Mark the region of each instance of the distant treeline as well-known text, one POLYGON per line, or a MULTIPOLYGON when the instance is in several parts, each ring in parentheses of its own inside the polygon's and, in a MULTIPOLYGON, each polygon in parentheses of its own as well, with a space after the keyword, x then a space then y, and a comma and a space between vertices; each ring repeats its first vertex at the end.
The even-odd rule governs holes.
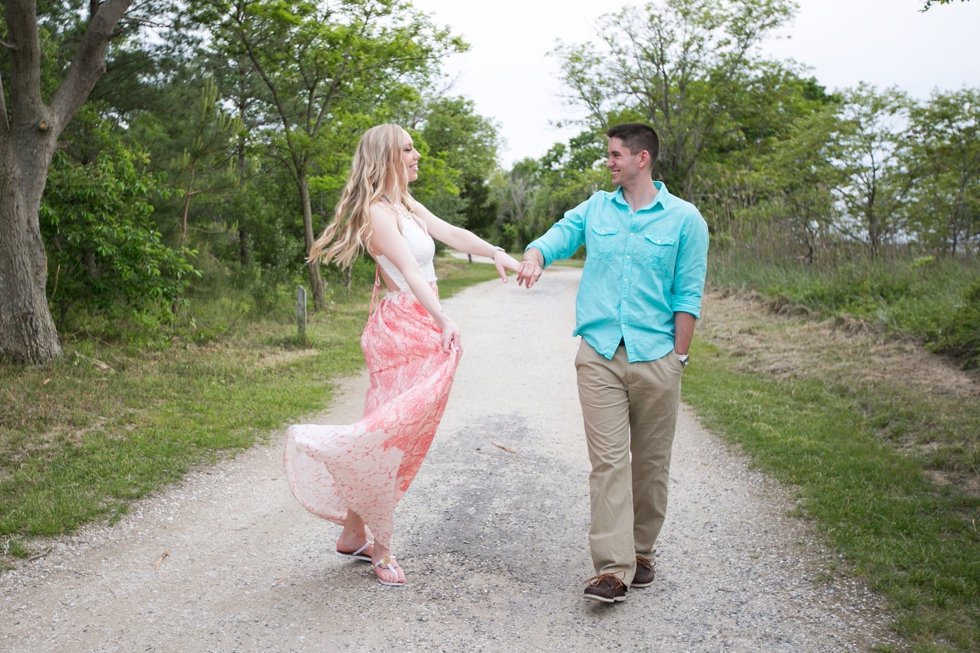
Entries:
MULTIPOLYGON (((376 123, 393 122, 408 128, 424 158, 422 173, 412 192, 445 219, 487 231, 497 219, 488 184, 497 167, 498 129, 492 121, 477 114, 471 100, 449 93, 440 65, 445 56, 468 48, 462 40, 407 3, 392 0, 345 0, 330 3, 289 0, 207 0, 173 4, 165 0, 136 6, 120 23, 108 46, 106 73, 61 138, 41 204, 41 228, 48 255, 48 299, 59 330, 83 328, 92 317, 157 322, 178 311, 192 289, 220 278, 249 286, 260 294, 303 271, 316 308, 325 310, 330 292, 319 265, 303 265, 308 246, 330 219, 360 133, 376 123)), ((38 6, 44 94, 49 96, 65 76, 91 17, 86 3, 48 3, 38 6)), ((12 58, 0 47, 0 76, 8 76, 12 58)))
MULTIPOLYGON (((331 3, 269 0, 195 0, 185 4, 157 0, 140 6, 120 22, 109 44, 106 73, 63 135, 48 178, 39 218, 48 258, 48 302, 60 331, 85 329, 92 316, 160 323, 175 315, 193 291, 223 280, 262 295, 303 273, 319 311, 351 277, 303 262, 312 239, 331 218, 358 136, 370 125, 392 121, 408 128, 424 156, 414 194, 437 214, 512 249, 519 249, 597 189, 608 188, 603 130, 616 122, 639 119, 656 127, 664 143, 656 173, 677 194, 696 203, 710 224, 714 248, 732 248, 766 258, 821 263, 846 253, 873 259, 896 247, 935 255, 976 258, 980 236, 980 89, 937 92, 926 102, 915 101, 899 90, 865 86, 829 94, 801 65, 760 56, 757 46, 794 16, 791 0, 663 0, 601 17, 596 43, 558 44, 551 54, 560 64, 569 102, 585 110, 580 135, 506 171, 499 168, 499 128, 467 99, 446 90, 440 64, 447 55, 467 49, 465 42, 404 1, 346 0, 331 3)), ((89 19, 85 4, 75 1, 38 5, 44 63, 41 85, 48 95, 63 79, 89 19)), ((10 54, 0 47, 0 76, 9 76, 10 54)))
POLYGON ((732 247, 771 261, 833 262, 842 256, 875 260, 887 251, 976 258, 980 236, 980 88, 936 92, 926 101, 917 101, 897 88, 878 89, 866 84, 829 94, 800 64, 763 58, 755 47, 793 16, 794 3, 784 0, 749 0, 726 3, 703 0, 668 0, 602 17, 599 42, 576 45, 559 44, 553 53, 560 63, 569 101, 587 112, 583 133, 566 144, 557 144, 542 159, 525 159, 493 182, 500 205, 500 228, 512 247, 521 247, 595 190, 609 187, 603 164, 606 125, 637 119, 655 126, 664 143, 655 174, 675 193, 696 203, 710 224, 713 247, 732 247))

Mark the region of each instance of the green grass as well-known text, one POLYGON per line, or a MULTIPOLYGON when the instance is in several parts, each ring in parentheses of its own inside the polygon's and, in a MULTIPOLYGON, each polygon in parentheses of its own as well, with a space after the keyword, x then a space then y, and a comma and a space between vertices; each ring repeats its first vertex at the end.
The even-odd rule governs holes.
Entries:
MULTIPOLYGON (((22 536, 49 536, 70 532, 85 522, 103 519, 111 522, 127 511, 128 502, 147 495, 176 480, 194 466, 233 454, 269 437, 287 422, 325 407, 330 401, 334 380, 364 367, 358 339, 367 317, 373 269, 357 277, 350 293, 333 288, 329 313, 310 318, 307 343, 299 343, 287 296, 268 312, 279 320, 249 321, 249 297, 229 289, 224 297, 193 297, 188 318, 195 326, 150 347, 136 347, 123 341, 109 343, 80 338, 68 343, 65 359, 42 369, 0 364, 0 510, 1 565, 18 554, 22 536)), ((497 275, 493 266, 438 260, 442 297, 497 275)))
POLYGON ((770 298, 774 306, 798 306, 822 316, 848 315, 887 330, 920 339, 936 351, 956 356, 965 368, 980 365, 980 268, 976 261, 923 257, 912 260, 894 258, 874 264, 864 263, 818 267, 807 267, 793 264, 779 265, 749 260, 734 262, 724 253, 713 255, 709 266, 711 283, 723 286, 755 290, 770 298))
MULTIPOLYGON (((914 642, 917 651, 977 651, 980 641, 980 499, 958 492, 955 486, 939 487, 929 482, 924 470, 931 462, 899 453, 890 438, 928 431, 942 421, 949 407, 941 399, 923 398, 910 404, 907 395, 881 388, 861 388, 859 384, 828 383, 824 378, 776 379, 751 372, 736 372, 736 359, 698 337, 693 348, 694 365, 685 373, 684 400, 693 405, 705 424, 742 448, 760 468, 780 481, 798 487, 802 508, 831 544, 846 557, 853 569, 893 603, 897 630, 914 642)), ((967 430, 980 423, 980 408, 975 403, 956 407, 962 419, 950 420, 967 430)), ((952 439, 976 445, 980 430, 964 431, 952 439)))

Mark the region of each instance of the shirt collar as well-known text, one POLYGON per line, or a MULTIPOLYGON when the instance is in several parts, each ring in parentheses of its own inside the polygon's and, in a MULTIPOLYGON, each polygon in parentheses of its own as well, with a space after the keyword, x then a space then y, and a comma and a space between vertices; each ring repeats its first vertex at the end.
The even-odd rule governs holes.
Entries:
MULTIPOLYGON (((651 210, 659 203, 663 209, 667 208, 667 204, 670 194, 664 182, 660 181, 654 181, 654 186, 657 188, 658 192, 654 200, 649 204, 641 208, 636 212, 651 210)), ((629 205, 624 196, 622 187, 618 187, 613 196, 613 200, 628 207, 629 205)))

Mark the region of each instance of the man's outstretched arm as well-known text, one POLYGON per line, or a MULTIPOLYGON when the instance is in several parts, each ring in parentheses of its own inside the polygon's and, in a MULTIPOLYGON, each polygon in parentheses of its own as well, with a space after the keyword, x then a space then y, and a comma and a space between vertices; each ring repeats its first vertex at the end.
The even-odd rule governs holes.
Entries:
POLYGON ((536 283, 542 274, 543 268, 555 261, 572 256, 585 242, 585 229, 586 217, 590 204, 601 193, 596 193, 592 197, 568 212, 543 235, 533 241, 526 247, 518 273, 518 283, 530 288, 536 283))
POLYGON ((523 285, 529 289, 535 284, 542 274, 544 263, 544 257, 540 250, 532 247, 525 251, 518 272, 518 284, 523 285))

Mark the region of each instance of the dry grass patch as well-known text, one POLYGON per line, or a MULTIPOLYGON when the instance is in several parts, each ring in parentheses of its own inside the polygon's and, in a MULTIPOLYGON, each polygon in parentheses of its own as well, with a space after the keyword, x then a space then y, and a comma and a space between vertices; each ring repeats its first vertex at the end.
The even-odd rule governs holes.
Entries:
POLYGON ((798 378, 853 379, 890 382, 932 395, 964 398, 980 396, 980 375, 962 370, 952 361, 924 350, 919 342, 884 332, 864 321, 843 317, 817 321, 807 309, 788 310, 756 293, 712 288, 705 296, 703 314, 697 330, 739 358, 744 369, 768 374, 798 378))
POLYGON ((303 349, 303 350, 279 352, 270 354, 260 353, 257 360, 254 365, 261 368, 273 368, 279 365, 294 362, 305 358, 309 358, 317 355, 318 351, 315 349, 303 349))
POLYGON ((705 296, 699 334, 735 357, 735 369, 777 378, 818 380, 858 399, 882 438, 902 452, 922 459, 926 473, 940 486, 952 486, 969 495, 980 497, 980 373, 961 371, 954 361, 925 351, 917 341, 880 330, 866 322, 846 317, 818 320, 808 311, 777 304, 755 293, 713 288, 705 296))

